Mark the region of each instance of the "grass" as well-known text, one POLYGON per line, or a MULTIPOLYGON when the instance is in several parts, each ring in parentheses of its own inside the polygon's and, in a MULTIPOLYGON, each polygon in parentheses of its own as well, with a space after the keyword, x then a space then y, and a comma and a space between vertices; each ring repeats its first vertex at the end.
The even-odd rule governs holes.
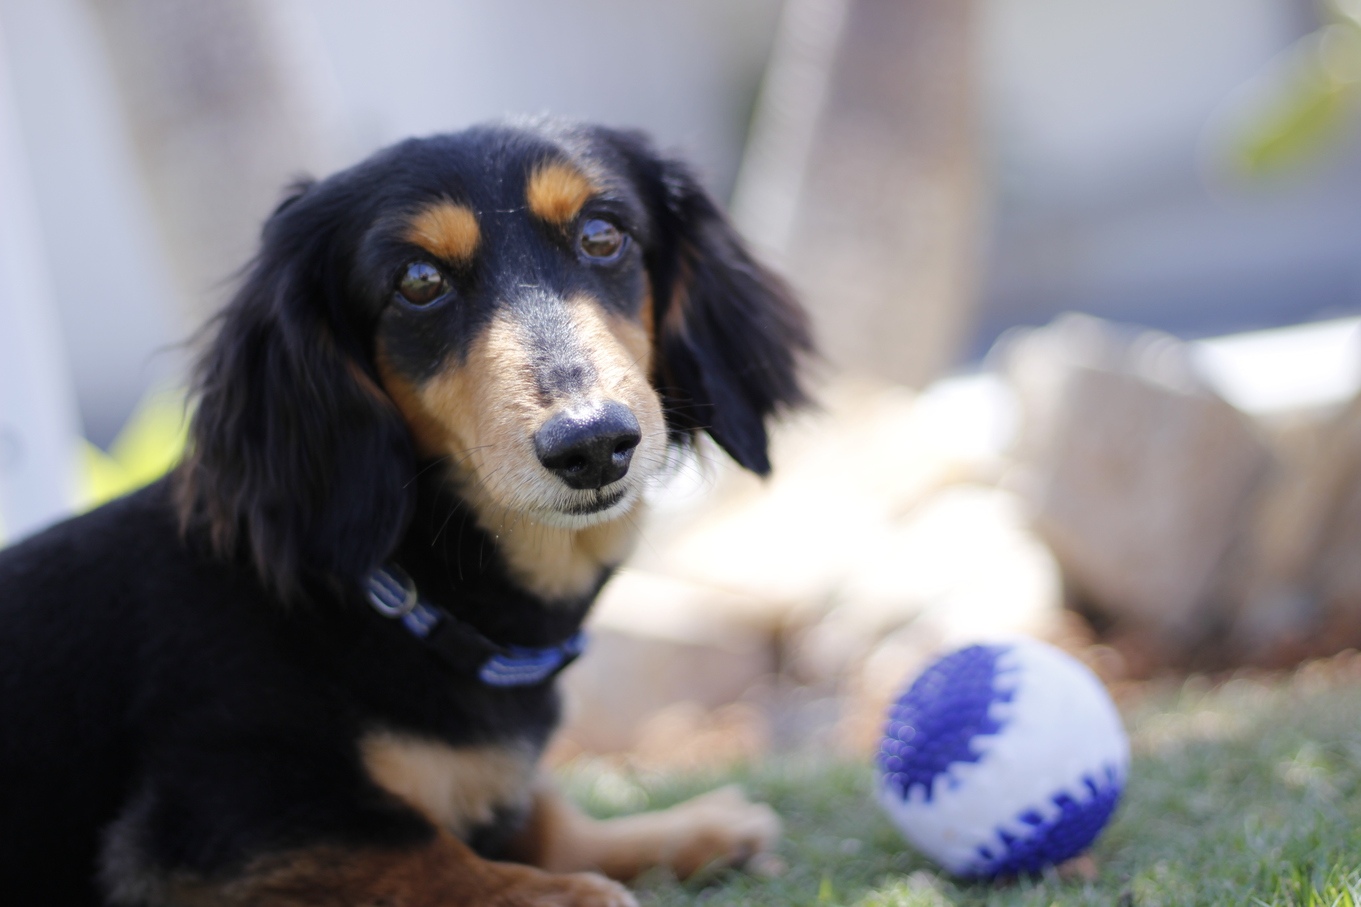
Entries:
POLYGON ((1183 905, 1354 907, 1361 904, 1361 685, 1321 684, 1307 674, 1272 682, 1237 679, 1213 688, 1200 681, 1146 694, 1127 717, 1136 752, 1130 783, 1119 811, 1092 853, 1100 871, 1094 882, 1060 880, 1055 873, 1002 886, 954 882, 906 847, 870 798, 872 775, 866 766, 813 756, 796 756, 704 776, 620 770, 597 763, 576 764, 568 773, 568 786, 591 812, 601 816, 665 806, 721 783, 736 780, 753 796, 773 804, 787 823, 780 854, 790 867, 781 877, 766 880, 730 871, 706 882, 679 883, 660 874, 643 879, 637 888, 641 904, 770 905, 822 907, 941 907, 945 905, 1116 905, 1120 907, 1183 905))

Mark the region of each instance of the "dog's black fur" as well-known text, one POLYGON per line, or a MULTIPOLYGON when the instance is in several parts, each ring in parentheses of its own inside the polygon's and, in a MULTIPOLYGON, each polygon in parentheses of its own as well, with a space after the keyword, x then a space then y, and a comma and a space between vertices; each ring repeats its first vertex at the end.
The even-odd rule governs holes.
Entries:
MULTIPOLYGON (((802 399, 794 368, 808 342, 804 322, 779 283, 751 260, 719 211, 682 165, 657 155, 639 134, 536 121, 400 143, 325 181, 298 185, 266 223, 260 252, 202 358, 187 459, 164 481, 0 551, 0 899, 11 904, 152 904, 167 899, 166 879, 231 880, 260 857, 318 846, 397 849, 422 846, 434 832, 427 818, 373 783, 356 746, 376 726, 455 746, 514 741, 541 752, 559 714, 553 684, 498 690, 451 671, 398 624, 376 613, 365 600, 361 581, 385 561, 402 565, 429 598, 501 644, 550 645, 573 633, 613 565, 607 562, 589 587, 548 602, 508 571, 495 532, 470 509, 464 484, 449 478, 449 455, 422 449, 388 392, 394 377, 418 386, 450 362, 459 363, 493 318, 510 310, 531 328, 534 355, 556 354, 547 299, 585 294, 607 315, 640 323, 649 305, 653 355, 650 375, 673 446, 704 430, 744 467, 767 471, 765 418, 802 399), (408 307, 393 292, 410 261, 429 257, 397 230, 411 211, 440 198, 466 205, 482 218, 482 242, 471 261, 440 262, 457 303, 408 307), (554 159, 588 172, 598 190, 586 212, 617 224, 629 238, 622 260, 604 265, 574 255, 571 235, 527 216, 523 195, 526 173, 554 159)), ((525 816, 509 806, 467 836, 480 853, 494 857, 525 816)))

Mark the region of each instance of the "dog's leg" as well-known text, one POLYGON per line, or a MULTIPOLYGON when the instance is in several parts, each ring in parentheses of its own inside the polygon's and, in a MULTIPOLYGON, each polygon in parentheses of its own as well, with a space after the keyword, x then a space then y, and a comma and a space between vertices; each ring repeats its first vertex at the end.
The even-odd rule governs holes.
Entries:
POLYGON ((781 821, 768 805, 749 802, 735 785, 721 788, 666 809, 606 820, 596 820, 583 814, 546 780, 541 780, 535 792, 529 822, 511 846, 511 857, 552 872, 598 871, 618 880, 629 880, 652 866, 668 866, 682 879, 704 869, 743 864, 756 854, 772 849, 781 834, 781 821))
POLYGON ((334 905, 366 903, 410 905, 414 907, 451 907, 457 905, 496 907, 637 907, 634 898, 621 886, 594 873, 552 874, 521 865, 484 861, 454 837, 441 833, 432 845, 412 852, 365 854, 336 854, 319 864, 310 859, 261 875, 256 892, 241 903, 256 905, 334 905))
POLYGON ((391 904, 406 907, 637 907, 636 901, 622 886, 595 873, 552 874, 526 865, 486 861, 447 832, 439 832, 431 843, 416 848, 360 849, 321 847, 258 858, 237 875, 211 880, 180 872, 158 873, 120 879, 112 887, 113 902, 161 905, 202 904, 218 907, 347 907, 360 904, 391 904))

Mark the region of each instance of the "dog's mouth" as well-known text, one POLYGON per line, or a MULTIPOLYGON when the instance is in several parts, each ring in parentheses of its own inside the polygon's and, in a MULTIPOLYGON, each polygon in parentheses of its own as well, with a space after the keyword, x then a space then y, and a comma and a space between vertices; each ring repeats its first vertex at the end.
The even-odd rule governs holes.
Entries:
POLYGON ((545 508, 537 510, 535 517, 547 524, 566 529, 581 529, 614 519, 624 510, 630 507, 635 499, 633 484, 628 482, 618 482, 615 486, 587 493, 578 492, 573 495, 571 500, 560 500, 545 508))
POLYGON ((627 488, 621 482, 618 488, 608 491, 602 490, 594 492, 592 498, 582 501, 568 503, 561 508, 562 513, 574 516, 582 516, 596 514, 609 510, 622 501, 627 492, 627 488))

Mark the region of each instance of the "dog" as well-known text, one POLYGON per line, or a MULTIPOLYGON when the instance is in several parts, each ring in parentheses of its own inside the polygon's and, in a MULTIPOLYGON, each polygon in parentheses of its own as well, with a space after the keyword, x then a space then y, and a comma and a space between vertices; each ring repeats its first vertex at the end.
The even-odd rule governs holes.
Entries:
POLYGON ((767 420, 804 399, 798 372, 811 347, 805 317, 781 281, 756 262, 685 165, 659 154, 643 134, 548 120, 502 123, 397 144, 328 179, 298 183, 265 223, 259 253, 214 325, 198 366, 186 456, 166 479, 0 551, 0 891, 14 905, 476 905, 590 907, 635 903, 622 882, 655 865, 686 875, 706 866, 734 865, 776 843, 780 822, 770 809, 726 788, 666 810, 606 821, 588 819, 551 788, 536 765, 560 715, 554 676, 582 650, 581 624, 593 599, 636 539, 644 492, 672 467, 675 451, 703 432, 746 469, 768 472, 767 420))

